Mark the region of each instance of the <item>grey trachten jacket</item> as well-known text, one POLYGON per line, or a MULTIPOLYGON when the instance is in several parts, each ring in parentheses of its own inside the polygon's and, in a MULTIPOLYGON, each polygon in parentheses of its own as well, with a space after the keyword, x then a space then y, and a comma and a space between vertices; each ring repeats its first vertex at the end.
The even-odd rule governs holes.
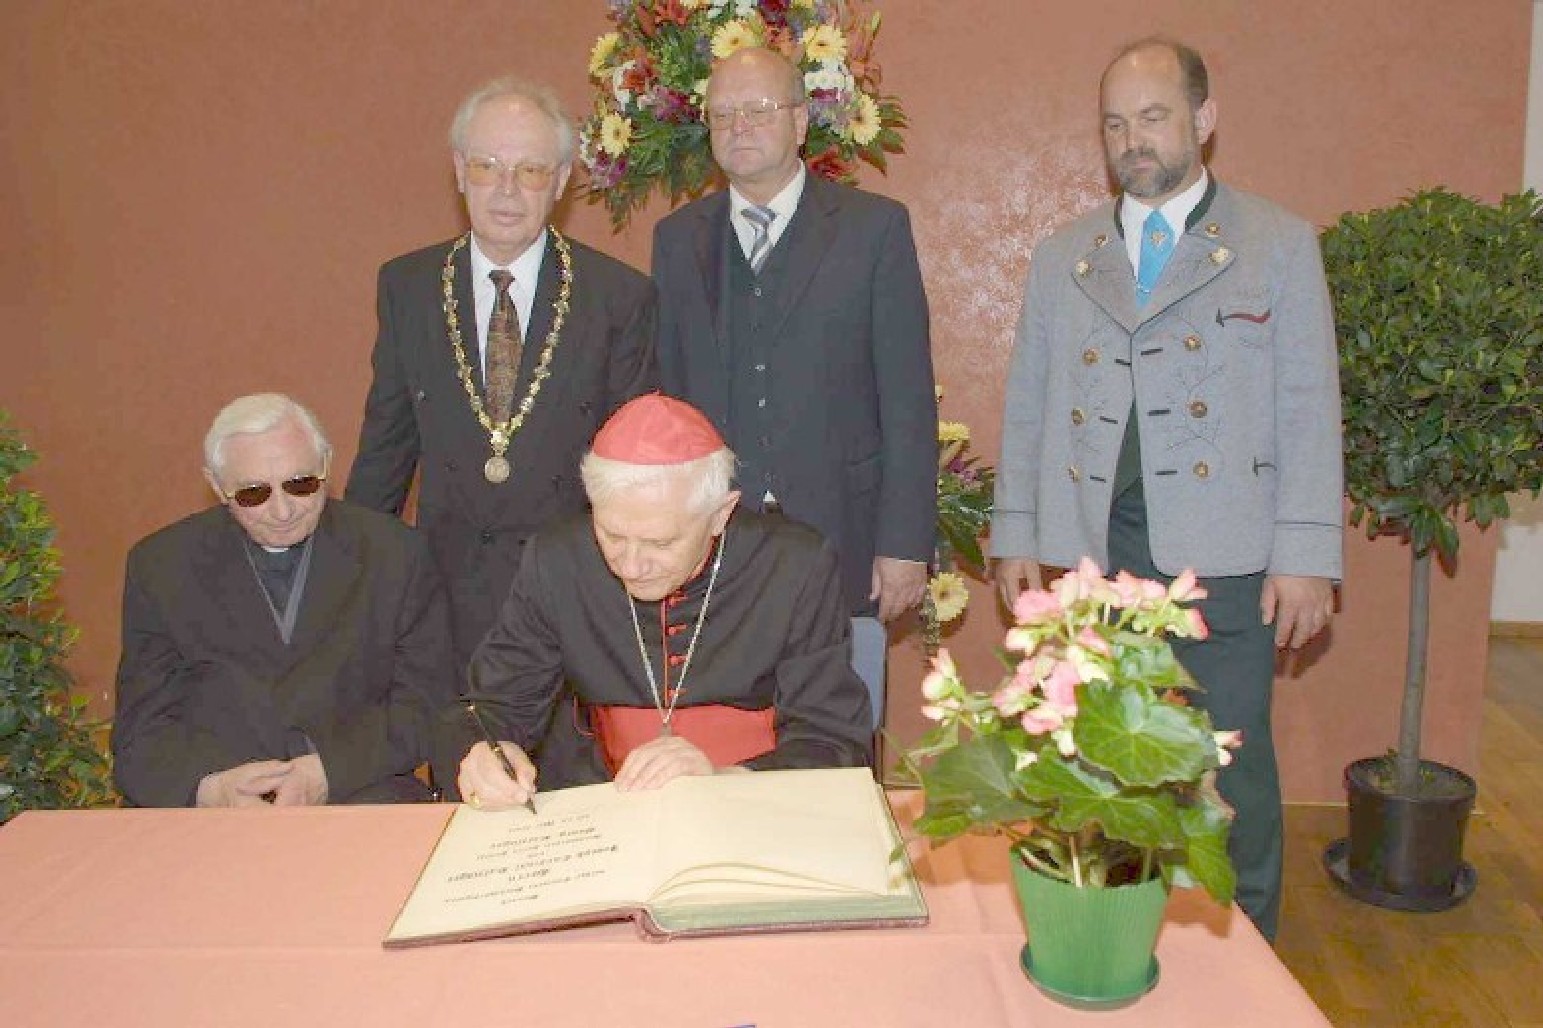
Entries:
POLYGON ((1107 568, 1108 522, 1115 470, 1134 386, 1151 548, 1156 567, 1169 575, 1191 568, 1203 577, 1256 573, 1341 578, 1343 519, 1339 391, 1332 311, 1312 226, 1267 201, 1218 185, 1194 212, 1146 307, 1136 307, 1132 269, 1118 228, 1117 203, 1105 204, 1057 232, 1036 249, 1027 281, 1008 382, 992 536, 992 554, 1072 567, 1085 554, 1107 568))

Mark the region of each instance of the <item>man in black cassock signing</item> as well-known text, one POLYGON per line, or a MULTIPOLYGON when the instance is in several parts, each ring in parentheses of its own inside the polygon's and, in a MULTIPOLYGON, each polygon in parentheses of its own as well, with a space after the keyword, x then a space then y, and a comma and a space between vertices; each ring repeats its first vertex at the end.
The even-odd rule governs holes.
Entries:
POLYGON ((646 394, 622 407, 601 430, 581 468, 592 514, 558 523, 531 539, 498 620, 472 660, 468 695, 516 772, 512 780, 467 717, 449 719, 447 757, 459 761, 457 785, 465 801, 489 810, 519 805, 535 790, 535 771, 525 752, 543 733, 565 679, 592 714, 595 742, 620 789, 653 789, 680 775, 783 768, 857 766, 870 761, 871 719, 867 691, 850 666, 850 625, 834 552, 813 530, 783 518, 735 508, 740 495, 732 487, 734 457, 710 422, 692 406, 666 397, 646 394))

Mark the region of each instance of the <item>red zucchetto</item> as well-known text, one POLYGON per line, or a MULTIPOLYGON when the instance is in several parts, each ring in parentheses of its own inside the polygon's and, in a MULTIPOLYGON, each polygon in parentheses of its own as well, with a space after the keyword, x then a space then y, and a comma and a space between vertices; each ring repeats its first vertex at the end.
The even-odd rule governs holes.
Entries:
POLYGON ((592 445, 594 456, 630 464, 647 465, 679 464, 701 458, 725 448, 726 444, 708 418, 690 404, 656 393, 650 393, 635 398, 618 409, 596 435, 592 445))

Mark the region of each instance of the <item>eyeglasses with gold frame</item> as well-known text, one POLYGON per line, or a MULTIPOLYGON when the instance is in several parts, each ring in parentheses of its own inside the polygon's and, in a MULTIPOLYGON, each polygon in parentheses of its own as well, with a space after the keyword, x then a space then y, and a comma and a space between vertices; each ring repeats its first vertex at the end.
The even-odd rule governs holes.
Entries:
POLYGON ((498 186, 510 176, 521 188, 533 190, 543 189, 550 185, 556 172, 556 167, 530 162, 510 163, 492 155, 462 154, 466 178, 470 184, 478 186, 498 186))

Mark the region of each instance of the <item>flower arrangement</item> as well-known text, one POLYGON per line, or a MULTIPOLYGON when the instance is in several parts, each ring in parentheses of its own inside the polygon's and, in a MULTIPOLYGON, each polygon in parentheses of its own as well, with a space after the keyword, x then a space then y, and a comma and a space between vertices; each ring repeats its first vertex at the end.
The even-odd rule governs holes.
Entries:
POLYGON ((766 47, 784 54, 804 72, 809 114, 805 156, 812 173, 837 181, 853 181, 859 160, 885 170, 887 153, 901 151, 904 114, 897 99, 879 94, 880 70, 871 55, 881 18, 861 14, 862 0, 610 0, 609 18, 616 27, 596 40, 587 67, 596 91, 592 112, 581 125, 580 156, 589 173, 589 197, 605 203, 615 227, 622 227, 656 187, 674 200, 701 195, 714 173, 707 128, 701 115, 711 64, 745 47, 766 47))
POLYGON ((1188 571, 1167 587, 1123 573, 1110 581, 1087 559, 1045 590, 1027 590, 1017 599, 1005 644, 1011 673, 990 693, 967 688, 946 649, 938 653, 922 686, 925 716, 939 724, 903 758, 902 771, 925 790, 926 808, 915 828, 938 844, 978 829, 1008 834, 1015 855, 1039 873, 1088 889, 1138 883, 1161 875, 1169 884, 1201 885, 1222 904, 1230 901, 1236 880, 1226 849, 1232 811, 1215 789, 1216 770, 1229 763, 1240 733, 1215 731, 1206 713, 1185 703, 1183 691, 1194 686, 1178 662, 1166 637, 1203 639, 1208 631, 1198 611, 1184 605, 1206 596, 1188 571))
POLYGON ((964 422, 938 420, 937 531, 938 538, 936 568, 929 581, 922 609, 923 642, 929 654, 937 651, 943 626, 960 618, 970 599, 964 578, 956 569, 961 564, 984 573, 985 562, 980 540, 992 517, 994 470, 967 454, 972 432, 964 422))

